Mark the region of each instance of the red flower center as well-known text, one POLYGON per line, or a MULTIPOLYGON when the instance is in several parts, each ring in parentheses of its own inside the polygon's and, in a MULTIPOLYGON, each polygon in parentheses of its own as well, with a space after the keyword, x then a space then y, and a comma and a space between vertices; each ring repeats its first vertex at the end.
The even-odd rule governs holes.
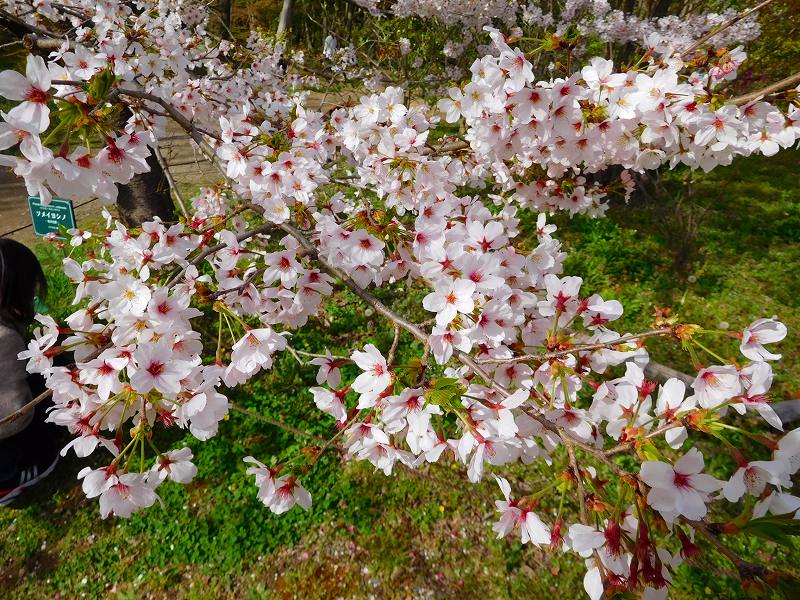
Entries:
POLYGON ((675 472, 673 481, 675 486, 681 489, 691 489, 691 480, 689 475, 684 474, 677 472, 675 472))
POLYGON ((30 102, 45 104, 49 100, 49 96, 48 92, 31 87, 26 94, 25 99, 30 102))
POLYGON ((164 369, 164 363, 156 361, 152 361, 146 370, 153 377, 157 377, 161 375, 164 369))

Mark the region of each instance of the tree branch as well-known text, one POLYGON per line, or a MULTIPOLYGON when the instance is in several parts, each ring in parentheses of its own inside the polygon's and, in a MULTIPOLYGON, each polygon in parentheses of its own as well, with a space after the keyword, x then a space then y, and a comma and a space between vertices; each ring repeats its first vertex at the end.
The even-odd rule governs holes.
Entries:
POLYGON ((578 345, 568 349, 537 355, 532 355, 528 354, 504 359, 484 359, 477 361, 481 364, 502 364, 531 361, 543 362, 551 359, 578 352, 589 351, 607 348, 627 342, 649 337, 664 335, 668 334, 672 332, 672 328, 662 328, 638 334, 631 334, 605 342, 589 344, 578 345))
POLYGON ((55 37, 48 31, 28 23, 3 9, 0 9, 0 23, 18 37, 23 38, 27 34, 31 33, 43 36, 47 38, 55 37))
POLYGON ((299 436, 310 438, 325 443, 329 442, 328 438, 307 432, 286 424, 280 421, 274 420, 240 406, 230 401, 229 405, 232 410, 272 425, 299 436))
POLYGON ((586 507, 585 494, 583 483, 579 468, 577 462, 574 447, 572 443, 563 431, 559 430, 562 439, 566 447, 570 465, 575 478, 577 487, 579 502, 580 520, 583 525, 588 523, 586 507))
MULTIPOLYGON (((209 247, 191 260, 188 264, 180 269, 174 276, 169 279, 165 285, 168 287, 176 281, 189 265, 197 265, 208 256, 229 246, 225 243, 220 243, 213 246, 209 247)), ((240 242, 259 234, 265 233, 273 229, 276 225, 268 223, 241 233, 236 236, 236 240, 240 242)))
MULTIPOLYGON (((39 404, 52 396, 52 389, 47 389, 32 400, 14 412, 0 419, 0 425, 12 422, 34 409, 39 404)), ((98 357, 98 355, 110 346, 104 346, 97 349, 88 356, 85 360, 86 363, 98 357)))
POLYGON ((739 106, 743 105, 774 93, 781 92, 792 87, 796 84, 800 83, 800 71, 762 89, 731 99, 729 103, 739 106))
POLYGON ((27 33, 22 39, 24 45, 30 52, 36 49, 41 50, 54 50, 58 49, 65 44, 68 46, 72 45, 70 41, 65 39, 61 39, 54 37, 47 37, 34 33, 27 33))
POLYGON ((708 41, 726 29, 746 18, 757 11, 771 3, 774 0, 764 0, 757 5, 749 9, 744 11, 711 31, 699 39, 687 49, 680 54, 681 58, 685 58, 708 41))
POLYGON ((52 389, 48 389, 35 398, 14 412, 0 419, 0 425, 13 422, 35 408, 39 404, 52 396, 52 389))
POLYGON ((772 572, 769 568, 749 562, 744 560, 722 543, 718 536, 711 532, 706 524, 700 521, 694 521, 684 518, 682 520, 698 532, 721 554, 731 561, 736 568, 741 580, 751 580, 755 577, 763 578, 767 575, 772 572))

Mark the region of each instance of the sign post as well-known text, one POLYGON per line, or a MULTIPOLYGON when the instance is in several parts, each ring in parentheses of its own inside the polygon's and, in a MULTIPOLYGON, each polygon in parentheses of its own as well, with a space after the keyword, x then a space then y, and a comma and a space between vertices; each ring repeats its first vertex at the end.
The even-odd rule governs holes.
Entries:
POLYGON ((42 205, 41 201, 38 197, 30 196, 28 202, 30 212, 34 231, 36 235, 43 236, 53 233, 59 233, 61 225, 68 229, 76 228, 76 221, 73 206, 70 200, 54 199, 46 206, 42 205))

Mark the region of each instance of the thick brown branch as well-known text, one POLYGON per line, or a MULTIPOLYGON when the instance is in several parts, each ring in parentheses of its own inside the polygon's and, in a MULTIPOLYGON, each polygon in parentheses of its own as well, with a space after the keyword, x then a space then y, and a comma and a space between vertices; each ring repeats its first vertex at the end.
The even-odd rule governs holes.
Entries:
POLYGON ((115 91, 119 94, 151 102, 163 107, 170 117, 183 128, 198 145, 203 153, 220 169, 215 153, 206 140, 199 129, 175 107, 169 102, 155 95, 143 91, 126 88, 119 88, 115 91))
POLYGON ((0 23, 17 36, 22 38, 27 34, 31 33, 43 36, 48 38, 55 37, 49 32, 36 26, 32 25, 4 10, 0 9, 0 23))
POLYGON ((55 50, 61 48, 65 43, 68 47, 70 44, 69 40, 61 39, 53 37, 49 37, 41 36, 35 33, 30 33, 23 36, 23 43, 26 48, 31 51, 36 49, 41 50, 55 50))
POLYGON ((469 142, 458 140, 449 143, 445 143, 437 147, 430 146, 423 148, 419 153, 425 156, 444 154, 468 149, 470 146, 469 142))
POLYGON ((721 554, 731 561, 736 568, 742 580, 751 580, 755 577, 763 578, 772 572, 769 568, 746 561, 740 557, 730 549, 724 545, 717 535, 711 532, 706 524, 700 521, 694 521, 683 518, 682 520, 698 532, 721 554))
POLYGON ((743 105, 769 95, 784 91, 800 83, 800 71, 764 88, 732 99, 730 103, 739 106, 743 105))

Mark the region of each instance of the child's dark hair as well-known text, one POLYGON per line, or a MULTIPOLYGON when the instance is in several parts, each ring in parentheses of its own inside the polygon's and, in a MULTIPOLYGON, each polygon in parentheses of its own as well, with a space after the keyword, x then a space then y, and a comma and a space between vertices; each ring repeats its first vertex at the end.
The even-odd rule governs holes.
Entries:
POLYGON ((29 325, 34 319, 35 314, 34 305, 34 299, 37 295, 42 299, 46 294, 47 283, 41 265, 32 251, 24 245, 9 238, 0 238, 0 319, 10 324, 16 324, 29 325))

